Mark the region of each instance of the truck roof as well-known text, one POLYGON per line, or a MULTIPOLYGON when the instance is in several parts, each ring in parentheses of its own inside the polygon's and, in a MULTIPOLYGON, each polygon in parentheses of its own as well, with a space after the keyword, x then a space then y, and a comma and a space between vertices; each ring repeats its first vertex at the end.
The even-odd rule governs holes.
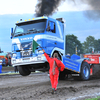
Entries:
POLYGON ((26 20, 22 21, 22 19, 19 20, 21 21, 17 21, 16 25, 19 24, 30 22, 36 21, 37 20, 48 19, 48 17, 44 16, 40 17, 38 17, 26 20))
MULTIPOLYGON (((42 20, 49 19, 49 17, 45 16, 41 16, 43 17, 38 17, 30 19, 24 21, 23 22, 21 18, 20 21, 17 21, 16 25, 21 24, 23 24, 29 22, 37 21, 42 20)), ((57 20, 61 22, 62 23, 64 23, 65 22, 63 18, 57 18, 54 20, 57 20)), ((52 19, 52 18, 51 17, 51 19, 52 19)))

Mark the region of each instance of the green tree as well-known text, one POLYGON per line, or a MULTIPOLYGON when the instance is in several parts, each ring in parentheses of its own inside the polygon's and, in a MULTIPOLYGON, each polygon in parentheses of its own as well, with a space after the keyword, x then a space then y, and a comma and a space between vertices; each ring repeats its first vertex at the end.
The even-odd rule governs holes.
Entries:
POLYGON ((89 36, 85 39, 87 40, 83 42, 85 43, 81 44, 83 45, 84 53, 92 53, 92 51, 97 52, 99 52, 100 50, 100 39, 96 40, 93 36, 89 36))
POLYGON ((95 39, 94 46, 94 52, 96 53, 100 53, 100 39, 96 40, 95 39))
POLYGON ((76 54, 80 55, 82 52, 83 54, 82 44, 81 43, 77 38, 77 36, 76 36, 72 34, 73 35, 66 35, 66 54, 68 54, 69 52, 70 55, 78 53, 76 54), (77 49, 77 50, 76 51, 76 49, 77 49))
POLYGON ((100 54, 100 39, 98 39, 98 49, 97 49, 100 54))

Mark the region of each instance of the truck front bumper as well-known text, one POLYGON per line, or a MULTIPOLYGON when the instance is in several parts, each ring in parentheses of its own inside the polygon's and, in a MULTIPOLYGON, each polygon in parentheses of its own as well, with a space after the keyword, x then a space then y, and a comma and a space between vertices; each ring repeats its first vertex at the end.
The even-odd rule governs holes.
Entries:
POLYGON ((12 60, 11 61, 13 66, 26 65, 30 65, 35 64, 44 63, 48 61, 46 60, 45 56, 38 56, 36 57, 30 57, 17 59, 12 58, 12 60))

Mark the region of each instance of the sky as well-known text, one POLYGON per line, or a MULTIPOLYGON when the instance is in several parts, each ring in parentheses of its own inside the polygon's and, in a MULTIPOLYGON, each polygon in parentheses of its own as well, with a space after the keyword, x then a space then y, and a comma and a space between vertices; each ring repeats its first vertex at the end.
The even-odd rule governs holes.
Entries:
MULTIPOLYGON (((37 0, 0 0, 0 16, 8 14, 35 14, 35 7, 38 2, 37 0)), ((71 11, 79 11, 92 10, 88 8, 88 5, 82 3, 78 4, 80 2, 76 3, 78 2, 74 3, 76 2, 69 2, 69 0, 66 0, 66 2, 62 2, 58 8, 58 12, 71 11)), ((5 41, 3 37, 5 37, 5 34, 2 34, 0 31, 0 42, 1 50, 4 45, 5 45, 7 49, 3 49, 3 51, 7 51, 6 52, 10 50, 9 48, 8 50, 9 46, 7 43, 8 42, 10 44, 12 43, 9 41, 6 41, 6 39, 11 38, 8 36, 6 36, 5 41)), ((10 30, 9 29, 9 33, 8 35, 10 34, 10 30)), ((0 19, 1 23, 2 21, 2 19, 0 19)), ((7 23, 5 20, 5 24, 7 24, 7 23)), ((76 1, 81 1, 79 0, 78 0, 76 1)), ((1 28, 2 26, 2 25, 0 26, 1 28)), ((6 20, 6 18, 4 19, 6 20)))
MULTIPOLYGON (((31 13, 35 13, 35 7, 38 1, 36 0, 0 0, 0 15, 5 14, 20 14, 31 13)), ((67 2, 62 2, 58 8, 58 11, 76 11, 87 10, 88 8, 86 4, 82 4, 77 6, 74 5, 77 5, 73 3, 75 2, 70 2, 69 4, 68 0, 65 1, 67 2)))

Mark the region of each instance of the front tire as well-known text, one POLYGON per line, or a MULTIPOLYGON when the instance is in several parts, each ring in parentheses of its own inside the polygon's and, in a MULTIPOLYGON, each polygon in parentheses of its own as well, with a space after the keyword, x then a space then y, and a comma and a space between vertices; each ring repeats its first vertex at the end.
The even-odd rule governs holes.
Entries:
POLYGON ((22 76, 26 76, 30 75, 31 72, 27 66, 18 66, 18 70, 19 72, 22 76))

